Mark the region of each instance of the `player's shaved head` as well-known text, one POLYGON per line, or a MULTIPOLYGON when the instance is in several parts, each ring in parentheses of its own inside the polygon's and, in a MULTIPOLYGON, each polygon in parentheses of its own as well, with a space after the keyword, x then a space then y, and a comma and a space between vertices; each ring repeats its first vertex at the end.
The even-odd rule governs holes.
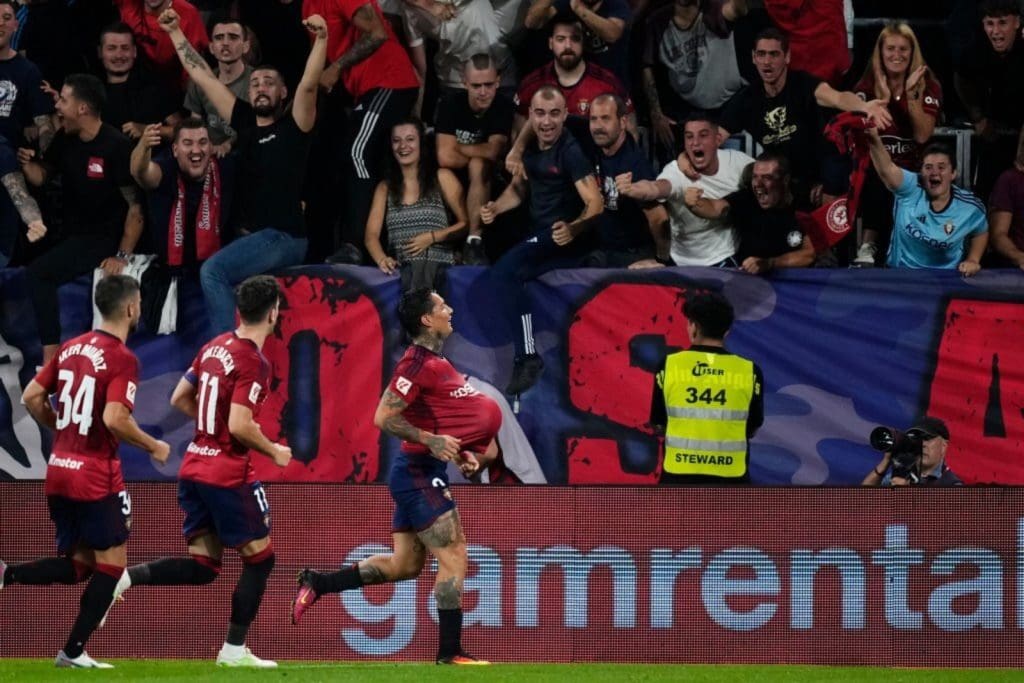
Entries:
POLYGON ((263 322, 274 307, 279 303, 281 296, 281 291, 276 279, 268 275, 257 275, 249 278, 242 282, 236 290, 236 299, 239 315, 243 323, 253 325, 263 322))
POLYGON ((130 301, 140 290, 139 283, 134 279, 125 275, 107 275, 97 284, 94 296, 94 302, 103 319, 112 321, 120 319, 124 312, 124 304, 130 301))

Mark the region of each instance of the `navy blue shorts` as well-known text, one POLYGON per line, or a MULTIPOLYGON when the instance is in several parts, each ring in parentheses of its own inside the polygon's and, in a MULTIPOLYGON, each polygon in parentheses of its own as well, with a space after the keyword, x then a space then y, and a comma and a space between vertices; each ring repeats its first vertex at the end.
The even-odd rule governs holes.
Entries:
POLYGON ((422 531, 428 528, 441 516, 456 507, 446 481, 440 477, 434 477, 429 487, 396 491, 389 490, 396 505, 393 517, 392 532, 422 531))
POLYGON ((79 545, 95 550, 104 550, 121 545, 128 539, 131 522, 131 498, 126 490, 97 501, 79 501, 56 495, 47 496, 50 517, 56 528, 56 539, 58 554, 66 554, 71 552, 79 545))
POLYGON ((267 537, 270 532, 270 507, 260 481, 231 488, 219 487, 189 480, 179 480, 178 505, 184 511, 183 534, 188 541, 208 533, 214 533, 225 547, 238 548, 253 540, 267 537))

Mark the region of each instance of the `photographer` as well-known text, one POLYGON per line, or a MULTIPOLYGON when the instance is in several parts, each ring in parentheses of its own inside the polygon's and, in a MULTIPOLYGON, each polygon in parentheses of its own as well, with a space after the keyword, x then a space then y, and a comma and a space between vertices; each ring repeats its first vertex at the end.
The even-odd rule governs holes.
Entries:
POLYGON ((946 424, 939 418, 925 416, 917 421, 905 434, 882 426, 872 432, 871 441, 873 447, 884 452, 883 460, 862 480, 862 486, 899 486, 910 485, 947 487, 964 485, 962 481, 944 464, 950 436, 946 424))

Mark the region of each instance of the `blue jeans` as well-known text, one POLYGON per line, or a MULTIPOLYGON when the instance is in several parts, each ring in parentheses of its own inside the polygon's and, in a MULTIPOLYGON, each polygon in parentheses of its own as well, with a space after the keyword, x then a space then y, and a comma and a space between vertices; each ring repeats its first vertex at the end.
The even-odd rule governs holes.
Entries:
POLYGON ((229 331, 235 327, 235 302, 234 287, 251 276, 290 266, 301 264, 305 257, 308 239, 298 238, 280 230, 266 228, 235 240, 217 252, 203 264, 200 270, 200 279, 209 314, 211 331, 214 335, 229 331))
POLYGON ((536 352, 533 345, 532 320, 524 320, 531 314, 530 301, 525 288, 525 284, 552 270, 580 266, 588 251, 584 236, 579 237, 567 246, 561 247, 554 243, 549 230, 542 230, 511 248, 489 270, 493 289, 497 295, 502 315, 496 317, 503 322, 498 325, 511 325, 516 357, 536 352))

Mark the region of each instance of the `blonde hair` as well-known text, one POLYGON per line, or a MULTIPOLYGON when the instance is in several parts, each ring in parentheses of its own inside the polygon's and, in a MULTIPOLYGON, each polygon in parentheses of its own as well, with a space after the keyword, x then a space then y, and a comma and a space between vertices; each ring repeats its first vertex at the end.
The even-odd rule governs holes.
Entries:
MULTIPOLYGON (((893 22, 886 24, 880 32, 873 49, 871 58, 866 68, 863 78, 870 76, 874 81, 874 94, 876 99, 882 99, 881 85, 875 77, 876 73, 886 74, 882 58, 882 53, 884 42, 887 38, 902 37, 910 43, 911 51, 910 63, 905 74, 905 80, 921 66, 927 66, 922 54, 918 40, 913 30, 906 22, 893 22)), ((915 87, 913 92, 906 92, 907 97, 920 97, 924 90, 927 80, 931 78, 930 68, 915 87)))

